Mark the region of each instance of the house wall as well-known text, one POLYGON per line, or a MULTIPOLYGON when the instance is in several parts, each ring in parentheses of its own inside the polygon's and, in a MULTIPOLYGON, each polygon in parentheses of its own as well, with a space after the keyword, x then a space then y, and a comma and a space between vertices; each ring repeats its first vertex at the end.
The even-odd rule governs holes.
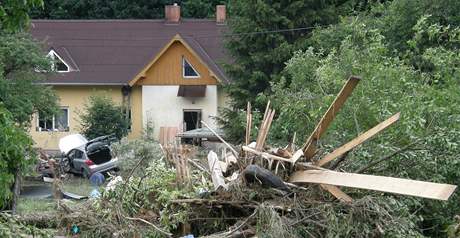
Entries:
POLYGON ((137 85, 217 85, 217 80, 213 77, 212 77, 206 65, 202 64, 200 60, 193 54, 180 42, 176 40, 146 72, 145 76, 142 80, 138 81, 137 85), (183 78, 182 69, 182 57, 185 57, 186 59, 200 75, 200 78, 183 78))
POLYGON ((167 85, 165 86, 151 85, 142 87, 142 97, 143 103, 142 107, 144 126, 148 121, 153 123, 154 129, 153 133, 155 138, 159 138, 160 127, 178 127, 182 132, 183 124, 183 109, 201 109, 201 119, 211 126, 215 126, 215 122, 212 117, 217 115, 218 101, 218 91, 216 85, 208 85, 206 88, 206 93, 205 97, 195 98, 190 98, 178 97, 177 94, 179 87, 178 85, 167 85))
MULTIPOLYGON (((60 99, 59 104, 63 107, 69 107, 69 131, 65 132, 55 131, 57 132, 39 131, 35 130, 38 126, 37 115, 34 115, 29 132, 35 142, 35 146, 48 150, 58 150, 59 139, 70 134, 79 133, 80 129, 79 114, 84 110, 84 106, 88 101, 90 96, 94 94, 101 94, 103 93, 111 97, 113 101, 120 104, 122 100, 121 86, 55 86, 54 88, 60 99)), ((130 138, 137 138, 141 136, 142 132, 142 91, 141 87, 133 87, 131 97, 131 106, 132 122, 131 131, 128 136, 130 138)))

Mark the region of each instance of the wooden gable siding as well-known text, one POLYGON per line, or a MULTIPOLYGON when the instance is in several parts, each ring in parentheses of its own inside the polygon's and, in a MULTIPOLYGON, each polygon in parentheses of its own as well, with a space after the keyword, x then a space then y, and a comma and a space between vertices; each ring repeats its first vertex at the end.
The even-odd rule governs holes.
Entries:
POLYGON ((145 73, 145 77, 138 81, 137 84, 142 85, 216 85, 217 81, 211 74, 207 67, 179 41, 175 41, 145 73), (183 78, 182 67, 182 57, 184 57, 194 68, 200 75, 200 78, 183 78))

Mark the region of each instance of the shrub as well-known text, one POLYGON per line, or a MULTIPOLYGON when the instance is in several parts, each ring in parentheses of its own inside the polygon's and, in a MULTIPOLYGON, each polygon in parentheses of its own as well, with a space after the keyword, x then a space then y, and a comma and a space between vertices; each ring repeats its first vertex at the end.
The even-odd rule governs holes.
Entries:
POLYGON ((129 119, 124 112, 123 107, 114 103, 111 98, 105 95, 94 95, 89 98, 89 102, 85 106, 85 110, 81 116, 81 131, 88 139, 92 139, 101 136, 114 134, 119 139, 127 135, 130 124, 129 119))

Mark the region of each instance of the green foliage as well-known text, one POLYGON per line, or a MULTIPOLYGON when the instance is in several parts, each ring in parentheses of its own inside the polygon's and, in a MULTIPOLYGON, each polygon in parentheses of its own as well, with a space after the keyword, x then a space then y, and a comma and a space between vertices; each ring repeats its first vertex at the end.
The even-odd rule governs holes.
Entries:
POLYGON ((24 169, 33 162, 32 140, 30 138, 22 128, 18 128, 12 119, 12 115, 5 108, 1 102, 0 104, 0 170, 2 171, 0 174, 0 210, 2 210, 9 207, 12 197, 11 188, 14 182, 15 171, 24 169))
POLYGON ((120 139, 128 134, 128 130, 130 123, 129 118, 127 118, 124 112, 124 108, 112 101, 112 99, 106 95, 92 95, 87 103, 86 103, 84 112, 80 115, 81 123, 81 131, 87 138, 92 139, 101 136, 114 134, 119 139, 120 139))
POLYGON ((43 117, 51 116, 58 110, 57 101, 57 97, 50 87, 40 84, 46 77, 46 73, 36 73, 37 69, 43 70, 50 69, 50 61, 45 56, 43 52, 37 44, 28 34, 22 33, 11 34, 0 32, 0 98, 7 110, 11 112, 15 122, 24 127, 28 127, 33 113, 39 111, 43 117))
POLYGON ((448 227, 447 232, 449 238, 456 238, 460 237, 460 216, 457 215, 456 218, 456 222, 452 224, 448 227))
MULTIPOLYGON (((399 55, 406 55, 407 59, 394 56, 392 46, 382 34, 382 29, 377 29, 362 23, 359 18, 346 19, 341 23, 331 29, 320 29, 312 34, 317 39, 338 38, 336 47, 321 48, 324 44, 297 53, 286 63, 285 77, 278 82, 272 84, 273 94, 263 96, 271 99, 278 113, 278 117, 272 126, 272 131, 277 131, 269 136, 272 141, 285 141, 294 131, 304 141, 341 88, 348 76, 357 74, 363 78, 321 141, 323 152, 329 151, 350 140, 397 112, 402 112, 400 121, 377 137, 352 152, 341 168, 347 171, 354 171, 374 160, 376 156, 390 153, 414 141, 420 142, 411 149, 374 168, 371 172, 378 174, 455 184, 459 184, 458 159, 460 128, 460 110, 457 106, 460 102, 458 91, 459 81, 459 49, 455 46, 458 39, 458 28, 443 26, 439 23, 429 23, 432 19, 423 16, 413 27, 414 33, 410 41, 406 42, 408 51, 399 55), (416 70, 408 59, 415 56, 423 59, 426 65, 431 65, 430 70, 416 70)), ((425 200, 401 199, 405 205, 421 217, 420 228, 424 230, 424 234, 437 237, 445 235, 444 231, 454 215, 460 213, 459 196, 455 194, 447 203, 425 200)))
MULTIPOLYGON (((227 40, 227 48, 236 61, 227 66, 227 72, 235 82, 227 89, 234 100, 236 107, 244 107, 247 101, 255 102, 256 95, 269 91, 270 81, 276 81, 284 67, 284 63, 289 59, 296 50, 303 49, 305 40, 311 29, 292 31, 275 32, 266 34, 243 34, 250 32, 256 32, 271 31, 310 27, 317 25, 327 25, 338 21, 338 16, 350 9, 352 1, 319 1, 315 0, 303 1, 294 1, 290 0, 276 1, 269 0, 256 2, 244 0, 232 2, 229 6, 229 28, 233 34, 243 33, 242 35, 230 36, 227 40)), ((259 104, 255 107, 263 107, 259 104)))
POLYGON ((43 7, 43 0, 24 0, 20 1, 16 0, 3 0, 0 4, 0 28, 10 32, 15 32, 20 30, 28 26, 29 18, 28 14, 29 10, 35 7, 39 8, 43 7))
POLYGON ((0 237, 37 237, 44 238, 46 237, 50 238, 54 236, 51 231, 44 229, 40 229, 33 226, 23 224, 17 220, 9 214, 4 213, 0 213, 0 237))
MULTIPOLYGON (((179 210, 173 208, 171 204, 171 200, 179 198, 179 196, 187 196, 191 194, 187 191, 181 190, 176 185, 176 171, 166 163, 158 143, 141 141, 140 140, 132 141, 123 140, 113 146, 114 152, 121 161, 122 168, 129 173, 122 173, 124 180, 115 186, 114 189, 109 189, 103 192, 103 197, 97 201, 94 208, 96 213, 101 217, 105 226, 116 224, 117 228, 122 236, 129 237, 135 234, 140 234, 150 237, 158 237, 158 232, 148 226, 138 229, 123 229, 125 224, 120 224, 114 217, 114 211, 118 211, 127 216, 133 217, 144 212, 150 211, 145 215, 154 216, 160 223, 164 230, 175 230, 181 222, 185 221, 187 209, 179 210), (140 160, 142 162, 136 172, 129 176, 130 172, 140 160)), ((94 230, 94 227, 89 227, 85 229, 93 237, 103 236, 111 233, 111 231, 101 230, 94 230)), ((128 219, 123 222, 129 223, 128 219)))
POLYGON ((224 0, 181 0, 177 1, 165 0, 137 0, 133 1, 127 0, 89 0, 85 1, 77 0, 44 0, 44 8, 36 8, 32 13, 32 18, 65 19, 159 19, 164 18, 164 6, 176 3, 181 6, 182 17, 191 18, 205 18, 214 16, 215 10, 215 5, 221 4, 227 2, 224 0))

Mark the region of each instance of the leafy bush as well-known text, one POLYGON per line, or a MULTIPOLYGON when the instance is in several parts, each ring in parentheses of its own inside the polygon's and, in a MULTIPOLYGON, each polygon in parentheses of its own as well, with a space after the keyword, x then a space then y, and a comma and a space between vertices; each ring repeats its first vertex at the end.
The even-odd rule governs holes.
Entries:
POLYGON ((33 152, 32 147, 32 141, 25 131, 18 127, 12 120, 11 114, 4 108, 2 103, 0 103, 0 170, 2 171, 0 174, 0 211, 6 208, 10 208, 13 194, 11 189, 15 180, 15 175, 17 171, 22 171, 33 162, 32 156, 33 152))
POLYGON ((89 98, 89 102, 85 106, 85 110, 81 116, 81 131, 87 138, 92 139, 101 136, 114 134, 119 139, 127 135, 130 123, 129 119, 123 111, 123 107, 114 103, 111 98, 105 95, 94 95, 89 98))

